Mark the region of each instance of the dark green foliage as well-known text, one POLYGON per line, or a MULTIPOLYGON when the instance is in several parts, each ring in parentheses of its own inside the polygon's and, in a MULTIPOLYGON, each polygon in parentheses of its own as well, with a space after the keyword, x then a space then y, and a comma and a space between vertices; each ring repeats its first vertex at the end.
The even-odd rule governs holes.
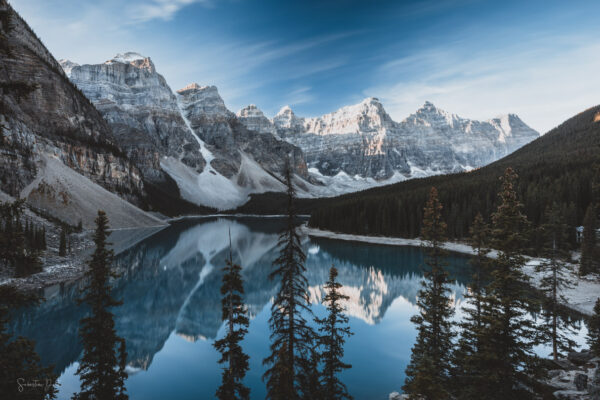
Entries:
POLYGON ((546 210, 545 220, 541 228, 541 235, 543 239, 542 254, 544 260, 536 269, 541 275, 540 288, 544 295, 545 306, 543 312, 544 323, 542 328, 546 341, 552 344, 552 355, 555 361, 562 352, 572 351, 575 345, 574 341, 570 339, 567 333, 572 333, 573 329, 566 319, 561 319, 559 313, 561 304, 567 303, 567 299, 560 294, 563 290, 572 287, 569 276, 572 271, 567 264, 570 254, 567 244, 568 228, 565 217, 556 202, 546 210))
POLYGON ((7 333, 10 311, 20 307, 37 303, 40 299, 32 294, 19 292, 14 286, 0 285, 0 394, 3 399, 56 399, 56 377, 53 373, 51 367, 44 367, 40 365, 40 358, 34 350, 34 343, 23 337, 13 338, 7 333), (35 384, 34 381, 38 382, 40 386, 25 386, 35 384))
POLYGON ((442 217, 442 205, 438 198, 438 194, 436 188, 431 188, 429 199, 423 212, 424 217, 422 227, 421 237, 428 243, 425 248, 427 253, 423 285, 418 295, 417 305, 420 313, 410 319, 417 327, 418 336, 412 350, 410 362, 406 370, 406 380, 403 389, 412 399, 422 399, 429 400, 449 398, 451 359, 452 341, 453 335, 451 318, 454 312, 450 302, 448 283, 448 274, 445 270, 444 265, 445 252, 441 246, 446 239, 446 232, 447 226, 442 217))
POLYGON ((500 188, 497 178, 510 165, 521 174, 519 184, 515 189, 525 205, 523 211, 535 227, 542 223, 544 210, 555 200, 561 208, 572 210, 567 217, 570 226, 569 241, 575 246, 574 227, 580 225, 589 204, 593 201, 591 183, 595 174, 591 166, 600 161, 600 123, 594 122, 594 117, 600 110, 599 106, 590 109, 572 118, 533 142, 510 155, 490 165, 468 173, 417 179, 329 199, 319 200, 311 214, 310 226, 328 230, 355 234, 416 237, 421 229, 422 210, 431 186, 437 187, 441 202, 446 206, 442 214, 448 225, 450 238, 466 237, 474 217, 480 212, 487 220, 498 205, 496 194, 500 188))
POLYGON ((587 342, 590 347, 590 349, 596 357, 600 357, 600 298, 598 298, 595 304, 594 309, 594 313, 590 320, 588 324, 588 335, 587 342))
POLYGON ((481 353, 481 339, 484 329, 483 309, 486 300, 487 290, 484 280, 489 271, 488 246, 490 229, 479 213, 471 226, 470 235, 470 243, 477 253, 471 261, 473 274, 469 292, 465 295, 467 303, 464 308, 465 318, 460 324, 461 331, 459 340, 453 355, 452 384, 456 399, 473 399, 486 397, 486 382, 482 380, 481 371, 484 367, 485 358, 481 353))
POLYGON ((337 269, 332 266, 329 274, 329 278, 324 287, 327 293, 323 300, 327 308, 328 314, 326 318, 315 320, 319 326, 319 343, 322 348, 320 356, 320 360, 323 364, 321 375, 322 398, 330 400, 347 399, 352 399, 348 392, 346 387, 340 380, 338 375, 344 370, 351 368, 351 365, 343 362, 342 360, 344 353, 344 345, 346 338, 352 335, 348 325, 349 319, 344 314, 344 310, 340 302, 350 298, 340 292, 342 285, 336 280, 338 273, 337 269))
POLYGON ((191 214, 201 215, 215 213, 215 209, 196 205, 181 198, 177 183, 169 176, 165 174, 165 181, 160 184, 156 184, 148 181, 144 181, 144 188, 147 194, 144 199, 145 203, 145 208, 157 211, 169 216, 173 216, 191 214))
MULTIPOLYGON (((522 211, 523 206, 519 201, 516 191, 517 175, 511 168, 507 168, 504 175, 501 179, 500 204, 492 217, 492 224, 490 246, 498 251, 498 256, 491 261, 490 269, 491 281, 487 287, 482 302, 481 319, 482 325, 478 337, 479 376, 473 385, 484 384, 488 399, 528 398, 528 393, 519 386, 529 384, 529 377, 534 376, 541 371, 536 364, 537 359, 534 355, 533 350, 537 335, 533 322, 527 315, 536 309, 531 302, 525 282, 529 280, 522 270, 525 260, 521 255, 526 245, 525 233, 530 225, 522 211)), ((475 393, 481 393, 481 387, 474 387, 475 393)))
POLYGON ((27 247, 35 251, 39 251, 46 250, 45 228, 44 226, 40 227, 37 226, 28 219, 26 221, 24 233, 25 238, 27 247))
POLYGON ((90 309, 90 313, 80 321, 80 334, 84 350, 76 374, 80 376, 81 386, 81 391, 73 396, 75 400, 98 399, 108 399, 123 400, 129 398, 125 393, 124 381, 127 375, 125 371, 125 364, 126 354, 124 341, 117 336, 114 326, 114 317, 109 308, 122 304, 111 297, 110 278, 116 276, 111 270, 113 251, 108 249, 107 237, 110 233, 108 229, 108 219, 103 211, 98 211, 94 241, 96 247, 89 264, 90 269, 86 272, 87 286, 82 290, 83 296, 80 302, 87 304, 90 309))
POLYGON ((222 300, 222 318, 226 325, 227 333, 223 339, 215 341, 214 346, 221 354, 219 364, 226 364, 223 368, 222 383, 216 393, 217 398, 221 400, 249 400, 250 389, 243 385, 242 381, 249 368, 249 356, 244 353, 240 344, 248 330, 249 321, 247 315, 247 310, 242 298, 244 292, 241 274, 241 266, 233 263, 231 252, 226 264, 221 288, 222 300))
POLYGON ((0 203, 0 262, 13 270, 16 276, 20 277, 25 276, 41 271, 41 262, 39 258, 39 252, 45 245, 45 238, 35 239, 35 233, 38 229, 31 224, 28 220, 24 220, 23 216, 24 200, 17 200, 12 203, 0 203))
POLYGON ((582 276, 592 273, 600 273, 600 254, 597 243, 596 229, 598 228, 597 217, 597 207, 592 203, 588 208, 586 212, 583 224, 584 229, 581 250, 581 258, 579 274, 582 276))
POLYGON ((305 255, 302 249, 295 219, 296 215, 294 208, 295 191, 292 183, 289 165, 285 173, 288 199, 286 227, 279 237, 278 245, 280 249, 279 257, 274 261, 274 271, 269 275, 271 279, 277 278, 281 281, 278 293, 275 295, 271 309, 271 316, 269 321, 271 332, 271 353, 263 362, 268 368, 263 377, 266 382, 268 399, 279 400, 294 400, 304 398, 308 399, 313 388, 306 388, 306 382, 311 381, 310 376, 315 372, 310 370, 312 353, 314 346, 315 332, 308 324, 303 314, 312 314, 308 293, 308 283, 305 276, 305 255))
POLYGON ((60 234, 59 251, 58 255, 63 257, 66 256, 67 252, 67 235, 66 230, 67 230, 66 226, 62 225, 60 234))

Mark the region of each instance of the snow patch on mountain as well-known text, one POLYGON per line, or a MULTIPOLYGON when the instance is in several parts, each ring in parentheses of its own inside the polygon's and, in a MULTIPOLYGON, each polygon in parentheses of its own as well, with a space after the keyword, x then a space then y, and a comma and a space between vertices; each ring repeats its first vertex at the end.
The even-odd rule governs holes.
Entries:
POLYGON ((108 62, 112 62, 110 61, 117 62, 125 63, 127 64, 132 62, 133 61, 144 60, 146 57, 136 52, 128 52, 124 53, 120 53, 115 56, 112 60, 106 61, 108 62))
POLYGON ((247 198, 232 180, 228 179, 222 175, 217 173, 209 167, 205 167, 203 171, 199 173, 189 167, 174 157, 164 157, 160 163, 161 167, 175 180, 178 186, 182 197, 191 202, 222 210, 233 208, 246 202, 247 198))

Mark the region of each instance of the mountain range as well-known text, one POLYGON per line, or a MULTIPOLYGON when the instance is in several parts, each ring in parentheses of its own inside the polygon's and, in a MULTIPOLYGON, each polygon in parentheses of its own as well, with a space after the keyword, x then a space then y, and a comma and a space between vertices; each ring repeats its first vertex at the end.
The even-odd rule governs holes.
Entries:
MULTIPOLYGON (((515 187, 522 212, 527 216, 533 227, 538 227, 547 222, 549 208, 559 209, 569 227, 567 238, 573 247, 578 246, 575 229, 582 224, 587 208, 596 205, 600 197, 600 106, 595 106, 584 111, 567 120, 538 139, 524 146, 510 155, 477 170, 445 176, 436 176, 408 181, 324 200, 317 204, 297 204, 302 213, 311 213, 310 226, 332 231, 365 235, 416 237, 420 235, 422 212, 432 187, 436 187, 443 207, 443 217, 447 223, 449 236, 457 239, 466 237, 477 213, 489 221, 499 205, 501 183, 500 178, 509 167, 518 175, 515 187)), ((271 208, 282 201, 271 198, 253 198, 251 202, 245 205, 245 212, 252 212, 268 203, 271 208)), ((539 244, 539 237, 530 243, 535 250, 539 244)))
POLYGON ((538 133, 512 114, 485 121, 465 119, 439 109, 429 102, 401 122, 393 121, 379 100, 372 97, 320 117, 308 118, 296 116, 288 105, 272 118, 266 117, 258 107, 251 105, 234 113, 227 108, 216 87, 191 84, 177 91, 171 89, 150 58, 133 52, 119 54, 103 63, 79 65, 68 60, 56 61, 40 40, 6 1, 2 0, 0 85, 3 95, 0 113, 3 119, 0 190, 14 197, 25 197, 32 207, 74 225, 81 220, 86 227, 93 223, 92 207, 110 210, 109 218, 124 226, 137 225, 127 216, 134 211, 142 225, 155 225, 160 221, 143 210, 155 210, 169 215, 232 209, 245 204, 251 195, 284 191, 282 177, 286 164, 290 165, 299 196, 306 198, 328 197, 419 177, 472 170, 499 159, 538 137, 538 133))
POLYGON ((175 92, 171 90, 150 59, 137 53, 129 52, 116 56, 102 64, 78 65, 68 60, 61 60, 61 65, 70 78, 95 105, 112 127, 120 145, 148 178, 160 183, 165 173, 175 180, 184 199, 197 204, 223 209, 236 207, 246 202, 249 194, 283 190, 280 177, 286 158, 291 156, 297 186, 302 197, 317 197, 330 196, 417 177, 466 171, 482 166, 510 153, 540 135, 512 113, 484 122, 465 119, 439 109, 429 102, 400 123, 393 121, 377 98, 368 98, 359 103, 316 118, 297 117, 289 106, 283 107, 279 113, 269 120, 256 105, 250 105, 234 113, 227 109, 215 86, 203 86, 193 83, 175 92))

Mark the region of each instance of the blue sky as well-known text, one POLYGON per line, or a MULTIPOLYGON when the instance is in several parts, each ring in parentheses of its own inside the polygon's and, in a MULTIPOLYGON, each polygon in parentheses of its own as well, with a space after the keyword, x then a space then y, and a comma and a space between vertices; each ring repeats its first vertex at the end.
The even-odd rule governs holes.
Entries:
POLYGON ((428 100, 446 110, 468 118, 487 119, 502 113, 514 112, 534 128, 544 132, 583 109, 600 103, 600 1, 508 0, 498 1, 454 0, 443 1, 261 0, 11 0, 12 4, 30 24, 56 58, 67 58, 79 63, 101 63, 120 52, 136 51, 151 57, 174 91, 191 82, 216 85, 229 108, 235 111, 250 103, 256 104, 270 117, 287 103, 301 116, 320 115, 371 96, 378 97, 393 118, 400 121, 428 100))

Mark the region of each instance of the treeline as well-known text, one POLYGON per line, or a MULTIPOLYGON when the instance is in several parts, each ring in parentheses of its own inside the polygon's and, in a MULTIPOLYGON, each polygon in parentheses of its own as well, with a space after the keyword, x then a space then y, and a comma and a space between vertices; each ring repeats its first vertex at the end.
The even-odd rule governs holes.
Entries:
MULTIPOLYGON (((88 306, 88 313, 81 319, 79 331, 84 350, 76 372, 80 377, 81 388, 71 399, 78 400, 102 399, 121 400, 129 399, 125 388, 127 354, 124 340, 117 336, 112 308, 121 304, 111 296, 111 279, 116 277, 112 270, 113 251, 109 249, 107 239, 110 234, 106 214, 102 211, 98 211, 94 236, 95 250, 90 259, 79 303, 88 306)), ((12 338, 8 331, 9 313, 19 307, 35 305, 41 300, 38 296, 20 291, 13 286, 0 285, 0 359, 2 363, 0 370, 0 392, 4 398, 19 399, 17 398, 46 400, 55 399, 58 391, 57 376, 52 372, 53 366, 41 366, 39 355, 34 351, 34 342, 22 337, 12 338)), ((13 207, 18 210, 22 204, 19 200, 13 207)), ((66 232, 63 226, 63 237, 66 232)))
POLYGON ((12 203, 4 203, 0 202, 0 263, 6 268, 10 268, 13 274, 20 277, 41 271, 42 267, 40 259, 40 253, 46 249, 46 234, 45 227, 36 225, 31 221, 23 217, 24 207, 24 200, 18 200, 12 203))
POLYGON ((593 182, 599 180, 598 166, 600 162, 600 124, 593 119, 600 111, 600 106, 588 110, 574 117, 518 151, 486 167, 467 173, 418 179, 347 195, 322 202, 311 214, 309 226, 333 231, 356 234, 413 237, 418 236, 422 228, 423 208, 427 200, 429 188, 434 186, 438 189, 440 201, 445 205, 442 215, 448 226, 447 234, 451 238, 463 238, 467 236, 473 220, 478 213, 488 219, 498 205, 497 193, 501 184, 498 178, 507 167, 512 167, 521 176, 516 191, 524 205, 524 213, 535 228, 544 224, 544 210, 554 202, 562 209, 571 228, 568 238, 571 243, 575 243, 575 227, 581 225, 588 207, 599 194, 593 192, 593 182))
MULTIPOLYGON (((546 377, 547 365, 534 351, 535 346, 550 343, 554 360, 574 349, 575 343, 566 333, 570 330, 569 322, 558 317, 561 290, 571 285, 567 262, 569 253, 564 238, 567 231, 567 225, 557 204, 545 209, 542 246, 545 261, 537 267, 544 299, 538 300, 530 296, 527 284, 530 278, 523 269, 526 260, 522 253, 527 247, 527 235, 530 223, 523 211, 523 206, 516 191, 517 175, 509 167, 501 179, 498 206, 492 214, 488 224, 480 214, 474 219, 470 233, 470 241, 477 254, 472 260, 473 275, 464 310, 464 316, 459 323, 454 322, 445 252, 441 245, 447 238, 447 226, 443 217, 443 206, 439 199, 437 190, 432 187, 424 210, 421 237, 425 240, 427 253, 423 285, 418 295, 419 312, 411 320, 417 327, 417 337, 406 373, 405 391, 410 399, 488 399, 493 400, 516 399, 553 398, 552 392, 556 389, 542 383, 546 377), (542 302, 546 305, 537 322, 531 316, 537 315, 542 302), (486 255, 492 248, 498 251, 497 257, 489 259, 486 255)), ((588 344, 594 356, 600 356, 600 298, 596 301, 595 314, 589 326, 588 344)))

